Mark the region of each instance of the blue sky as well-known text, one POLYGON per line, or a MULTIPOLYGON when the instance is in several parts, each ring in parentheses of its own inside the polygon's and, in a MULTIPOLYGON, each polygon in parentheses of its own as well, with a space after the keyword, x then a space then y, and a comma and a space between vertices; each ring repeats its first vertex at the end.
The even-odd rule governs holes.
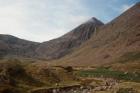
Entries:
POLYGON ((25 39, 33 41, 41 42, 50 40, 51 39, 56 38, 66 33, 74 28, 92 17, 95 17, 105 23, 109 22, 110 21, 121 14, 123 12, 128 9, 135 4, 135 3, 140 1, 140 0, 0 0, 0 34, 8 34, 16 36, 25 39))

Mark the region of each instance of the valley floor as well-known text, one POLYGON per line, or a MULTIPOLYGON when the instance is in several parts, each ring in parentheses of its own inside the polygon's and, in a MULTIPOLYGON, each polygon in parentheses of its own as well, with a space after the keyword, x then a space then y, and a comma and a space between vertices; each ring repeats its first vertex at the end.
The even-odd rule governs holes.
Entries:
POLYGON ((10 60, 2 62, 0 62, 0 93, 140 93, 140 73, 138 72, 130 72, 115 70, 109 67, 76 67, 66 66, 68 67, 60 66, 48 66, 47 64, 33 63, 23 63, 17 60, 10 60))
MULTIPOLYGON (((96 79, 98 80, 97 81, 101 80, 102 82, 99 83, 101 84, 95 84, 95 80, 97 80, 94 78, 92 78, 93 80, 90 85, 82 86, 84 85, 79 85, 67 86, 55 88, 42 88, 36 89, 31 91, 31 93, 140 93, 140 83, 133 82, 123 81, 117 82, 112 79, 105 79, 107 80, 101 79, 96 79), (107 85, 108 82, 109 85, 107 85), (110 85, 109 83, 110 81, 110 85), (106 85, 105 83, 106 82, 106 85)), ((89 80, 88 78, 87 80, 89 80)))

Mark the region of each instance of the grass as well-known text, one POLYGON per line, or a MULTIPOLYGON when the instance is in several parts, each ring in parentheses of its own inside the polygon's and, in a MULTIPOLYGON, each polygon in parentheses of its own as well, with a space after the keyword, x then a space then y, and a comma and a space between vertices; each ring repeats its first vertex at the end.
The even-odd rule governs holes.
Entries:
POLYGON ((134 88, 132 89, 138 91, 138 93, 140 93, 140 83, 136 82, 120 82, 118 86, 119 86, 119 89, 124 88, 122 89, 127 89, 134 88))
POLYGON ((73 71, 72 67, 60 68, 62 67, 51 67, 51 68, 47 66, 29 63, 24 63, 17 59, 10 59, 6 60, 0 61, 0 74, 2 77, 6 77, 6 79, 4 80, 0 78, 4 83, 3 82, 0 86, 0 93, 3 91, 6 93, 27 93, 27 91, 28 91, 35 88, 42 87, 54 87, 70 85, 80 83, 75 80, 75 76, 73 76, 72 71, 73 71), (9 81, 10 79, 10 83, 5 82, 7 78, 9 81), (5 84, 9 85, 9 87, 5 86, 5 84), (15 92, 15 91, 19 91, 20 92, 15 92), (3 88, 1 87, 2 85, 3 87, 3 88), (57 86, 56 85, 57 83, 57 86))
POLYGON ((130 62, 138 60, 140 60, 140 52, 128 52, 126 53, 120 57, 120 60, 119 58, 118 62, 123 63, 130 62))
POLYGON ((126 80, 131 81, 140 82, 140 73, 134 73, 136 74, 132 73, 127 73, 120 71, 116 71, 105 68, 98 68, 94 70, 85 70, 81 71, 83 70, 77 72, 76 74, 81 77, 100 77, 109 78, 113 78, 121 80, 126 80))
POLYGON ((116 92, 119 93, 139 93, 137 91, 132 88, 121 88, 116 92))

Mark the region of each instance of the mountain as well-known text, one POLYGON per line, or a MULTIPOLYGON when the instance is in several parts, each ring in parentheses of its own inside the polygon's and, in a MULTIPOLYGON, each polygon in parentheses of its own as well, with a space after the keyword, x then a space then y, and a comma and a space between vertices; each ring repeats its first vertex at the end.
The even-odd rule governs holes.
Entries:
POLYGON ((98 93, 140 93, 140 3, 138 3, 128 10, 112 21, 104 25, 100 21, 95 18, 93 18, 82 24, 70 32, 66 34, 61 37, 47 42, 39 43, 29 41, 25 40, 9 35, 4 35, 0 34, 0 56, 3 57, 12 57, 10 56, 22 57, 41 58, 50 59, 61 58, 56 60, 49 60, 48 62, 40 60, 36 60, 36 62, 31 61, 27 60, 23 62, 22 60, 14 59, 10 59, 0 60, 0 93, 86 93, 84 92, 91 93, 95 92, 98 93))
POLYGON ((95 30, 96 29, 104 24, 96 18, 91 18, 91 19, 84 23, 79 26, 73 30, 59 38, 49 41, 41 43, 33 42, 21 39, 18 38, 10 35, 4 35, 0 34, 0 56, 3 57, 7 57, 5 56, 12 57, 34 58, 45 59, 56 59, 64 56, 70 52, 72 51, 72 49, 79 46, 84 42, 90 38, 95 30))
POLYGON ((18 57, 16 56, 23 57, 34 57, 36 56, 35 52, 34 52, 36 48, 39 44, 39 43, 29 41, 21 39, 18 38, 13 36, 9 35, 0 34, 0 57, 7 57, 5 56, 12 57, 18 57))
POLYGON ((71 52, 74 48, 78 47, 92 36, 96 29, 98 29, 101 25, 102 27, 103 23, 97 19, 93 17, 94 18, 92 18, 86 22, 77 27, 68 33, 64 35, 63 36, 56 39, 50 41, 44 42, 38 47, 36 51, 40 57, 46 58, 49 59, 56 59, 62 57, 71 52))
POLYGON ((111 64, 120 63, 120 66, 118 67, 125 66, 127 69, 127 66, 131 64, 131 66, 137 67, 140 61, 140 3, 137 3, 137 4, 128 10, 112 21, 99 28, 93 36, 79 48, 75 49, 74 52, 59 60, 54 64, 60 65, 64 65, 81 66, 99 66, 107 64, 111 64))

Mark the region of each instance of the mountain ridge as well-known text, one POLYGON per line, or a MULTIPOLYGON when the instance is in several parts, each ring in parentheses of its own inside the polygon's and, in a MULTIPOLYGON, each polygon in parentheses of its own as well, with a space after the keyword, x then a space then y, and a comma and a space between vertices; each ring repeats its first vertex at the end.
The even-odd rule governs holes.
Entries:
POLYGON ((47 59, 53 59, 62 58, 60 57, 64 56, 71 51, 71 49, 79 46, 84 42, 89 39, 94 32, 95 28, 103 25, 104 24, 100 21, 94 18, 94 22, 88 22, 88 23, 86 22, 77 27, 71 31, 60 37, 56 39, 46 42, 42 43, 38 49, 37 48, 37 52, 38 50, 42 52, 38 52, 40 56, 49 57, 51 57, 47 59), (45 49, 46 51, 46 52, 44 51, 45 49), (44 52, 44 54, 41 53, 44 52), (46 56, 47 55, 49 56, 46 56))
MULTIPOLYGON (((78 49, 74 50, 74 52, 61 59, 56 61, 56 65, 62 65, 81 66, 92 66, 110 64, 120 62, 121 58, 121 56, 128 55, 128 54, 132 56, 130 57, 134 57, 134 56, 130 54, 137 54, 138 57, 140 53, 136 53, 140 51, 140 32, 139 34, 140 28, 140 10, 139 12, 140 7, 140 3, 135 4, 133 7, 126 11, 118 17, 98 29, 96 34, 95 34, 86 42, 78 49)), ((137 61, 139 61, 138 59, 137 61)))
POLYGON ((1 57, 10 56, 20 56, 33 58, 40 59, 45 59, 47 60, 52 59, 56 59, 64 56, 72 51, 72 48, 80 46, 81 44, 90 38, 94 31, 95 27, 98 27, 104 24, 96 18, 90 18, 93 20, 90 22, 86 22, 77 27, 71 31, 60 37, 52 40, 40 43, 36 42, 34 42, 22 39, 16 37, 11 35, 1 34, 0 37, 0 44, 1 42, 0 53, 1 57))

